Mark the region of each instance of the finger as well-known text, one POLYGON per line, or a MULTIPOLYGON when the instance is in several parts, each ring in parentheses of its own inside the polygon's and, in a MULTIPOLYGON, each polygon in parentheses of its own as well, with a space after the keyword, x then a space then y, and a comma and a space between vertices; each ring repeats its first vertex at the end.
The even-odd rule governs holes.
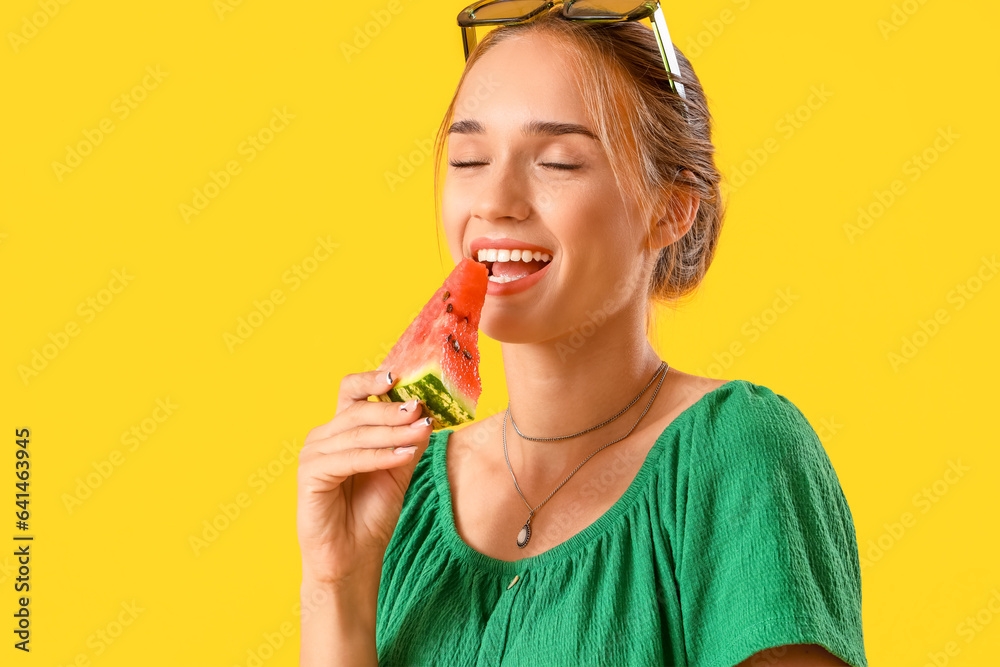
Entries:
POLYGON ((338 414, 355 401, 367 400, 368 396, 379 396, 387 393, 395 383, 398 378, 392 374, 390 370, 382 369, 367 372, 348 374, 341 380, 338 396, 336 412, 338 414))
POLYGON ((305 443, 329 437, 343 430, 339 425, 339 415, 354 403, 375 403, 367 400, 368 396, 385 394, 395 383, 397 378, 391 376, 389 371, 377 370, 375 371, 351 374, 346 375, 342 378, 338 392, 338 399, 335 415, 330 421, 314 428, 308 433, 305 439, 305 443))
POLYGON ((422 417, 410 423, 398 425, 382 425, 362 424, 327 438, 315 440, 303 446, 301 455, 306 456, 314 452, 326 454, 360 448, 366 449, 389 448, 421 444, 428 441, 432 428, 431 417, 422 417))
POLYGON ((363 425, 398 425, 412 423, 422 416, 431 414, 426 410, 424 403, 418 399, 412 399, 406 402, 358 401, 352 404, 339 415, 339 423, 336 431, 342 432, 363 425))
POLYGON ((326 455, 314 457, 300 464, 298 471, 298 485, 302 492, 323 492, 339 487, 346 479, 352 475, 403 466, 412 462, 415 453, 419 447, 409 446, 395 451, 391 448, 365 449, 351 449, 334 452, 326 455))

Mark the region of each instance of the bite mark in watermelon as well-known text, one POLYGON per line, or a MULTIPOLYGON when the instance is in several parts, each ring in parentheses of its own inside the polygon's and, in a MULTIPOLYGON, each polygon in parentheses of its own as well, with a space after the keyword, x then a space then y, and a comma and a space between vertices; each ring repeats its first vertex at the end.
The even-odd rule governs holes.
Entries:
POLYGON ((398 379, 393 388, 377 398, 387 402, 404 402, 414 398, 423 401, 436 429, 457 425, 474 420, 476 407, 482 388, 479 373, 478 328, 488 286, 488 272, 485 265, 464 257, 457 265, 396 342, 377 370, 389 369, 398 379))

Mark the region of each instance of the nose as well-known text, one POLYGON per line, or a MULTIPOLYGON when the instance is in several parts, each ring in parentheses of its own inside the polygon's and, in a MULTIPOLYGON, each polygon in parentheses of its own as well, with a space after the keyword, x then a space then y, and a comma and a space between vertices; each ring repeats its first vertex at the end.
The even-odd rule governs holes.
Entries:
POLYGON ((506 160, 506 165, 500 164, 482 179, 483 184, 473 203, 470 214, 487 222, 520 221, 528 217, 531 209, 530 194, 528 185, 516 166, 506 160))

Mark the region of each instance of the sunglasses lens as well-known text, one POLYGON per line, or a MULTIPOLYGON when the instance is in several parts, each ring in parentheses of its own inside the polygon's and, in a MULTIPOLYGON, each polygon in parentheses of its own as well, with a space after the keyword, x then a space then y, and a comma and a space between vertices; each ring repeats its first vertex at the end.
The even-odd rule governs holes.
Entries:
POLYGON ((487 4, 474 11, 474 18, 485 20, 508 19, 518 19, 529 15, 541 7, 547 4, 544 0, 499 0, 499 1, 487 4))
POLYGON ((592 17, 628 15, 635 11, 648 5, 655 5, 655 3, 643 2, 639 0, 578 0, 569 5, 565 11, 568 16, 587 16, 592 17))

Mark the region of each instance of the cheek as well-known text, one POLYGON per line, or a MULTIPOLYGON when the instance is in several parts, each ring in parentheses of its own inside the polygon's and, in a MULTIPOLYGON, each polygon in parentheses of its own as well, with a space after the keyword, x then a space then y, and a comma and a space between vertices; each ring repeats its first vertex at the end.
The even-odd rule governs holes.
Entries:
POLYGON ((455 215, 458 211, 458 201, 457 192, 455 188, 446 184, 442 189, 441 200, 442 214, 446 224, 452 219, 454 219, 455 215))
POLYGON ((587 258, 588 270, 597 270, 601 273, 616 271, 632 247, 632 239, 623 210, 616 199, 616 193, 610 190, 593 188, 579 191, 556 202, 550 212, 550 219, 561 221, 558 233, 562 243, 568 247, 576 249, 575 253, 587 258))
POLYGON ((441 208, 443 220, 446 225, 454 225, 466 222, 468 218, 469 212, 467 188, 454 182, 452 178, 447 178, 442 186, 441 193, 441 208))
POLYGON ((464 255, 462 246, 465 233, 465 228, 468 222, 467 208, 463 214, 463 209, 456 196, 456 192, 445 186, 442 191, 441 215, 443 228, 449 250, 456 262, 464 255))

